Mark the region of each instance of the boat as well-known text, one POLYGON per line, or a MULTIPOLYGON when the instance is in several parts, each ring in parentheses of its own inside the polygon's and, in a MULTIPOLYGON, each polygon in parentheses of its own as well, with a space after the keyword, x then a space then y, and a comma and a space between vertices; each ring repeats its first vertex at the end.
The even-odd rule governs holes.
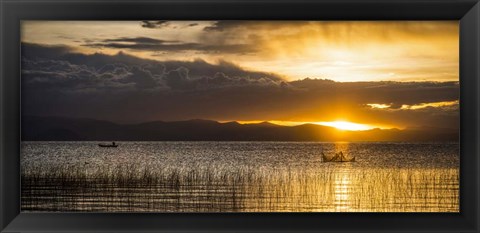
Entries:
POLYGON ((355 162, 355 157, 348 158, 342 153, 344 152, 335 153, 335 155, 330 157, 326 155, 322 152, 322 161, 325 162, 355 162))
POLYGON ((103 144, 101 143, 97 145, 100 147, 119 147, 117 146, 119 145, 114 142, 110 143, 112 144, 103 144))

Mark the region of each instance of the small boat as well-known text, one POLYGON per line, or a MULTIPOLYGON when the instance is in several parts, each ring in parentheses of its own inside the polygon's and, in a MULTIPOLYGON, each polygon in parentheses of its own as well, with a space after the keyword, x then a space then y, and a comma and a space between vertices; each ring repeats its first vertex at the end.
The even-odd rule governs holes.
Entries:
POLYGON ((103 144, 101 143, 97 145, 100 147, 119 147, 117 146, 119 145, 114 142, 110 143, 112 144, 103 144))
POLYGON ((330 157, 326 155, 322 152, 322 161, 325 162, 355 162, 355 157, 349 158, 345 157, 343 153, 343 152, 336 153, 335 155, 330 157))

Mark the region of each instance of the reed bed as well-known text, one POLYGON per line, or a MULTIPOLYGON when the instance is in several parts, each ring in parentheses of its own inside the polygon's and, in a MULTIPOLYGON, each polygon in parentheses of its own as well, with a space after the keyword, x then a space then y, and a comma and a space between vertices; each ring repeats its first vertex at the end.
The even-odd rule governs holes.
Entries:
POLYGON ((344 168, 338 169, 300 169, 240 166, 235 168, 218 166, 184 167, 167 166, 161 167, 138 164, 127 165, 88 167, 65 165, 45 168, 33 165, 23 168, 22 177, 22 211, 79 211, 102 212, 459 212, 459 180, 458 169, 443 168, 417 169, 412 168, 390 169, 369 168, 352 171, 344 168))

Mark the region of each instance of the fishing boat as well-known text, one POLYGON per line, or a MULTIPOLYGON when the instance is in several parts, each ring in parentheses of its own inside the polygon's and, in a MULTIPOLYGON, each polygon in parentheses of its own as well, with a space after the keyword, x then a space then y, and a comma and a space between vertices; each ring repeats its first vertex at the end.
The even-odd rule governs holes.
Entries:
POLYGON ((355 157, 348 158, 342 153, 344 152, 335 153, 335 155, 330 157, 326 155, 322 152, 322 161, 325 162, 355 162, 355 157))
POLYGON ((114 142, 110 143, 112 144, 101 144, 103 143, 98 144, 98 146, 103 147, 119 147, 117 146, 119 145, 114 142))

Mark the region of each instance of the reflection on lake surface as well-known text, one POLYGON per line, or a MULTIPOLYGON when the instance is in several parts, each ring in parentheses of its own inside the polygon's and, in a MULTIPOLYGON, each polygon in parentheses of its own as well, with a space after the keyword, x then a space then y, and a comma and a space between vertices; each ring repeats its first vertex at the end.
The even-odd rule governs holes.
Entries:
POLYGON ((119 148, 101 148, 97 146, 98 142, 22 142, 22 211, 84 211, 107 212, 459 212, 459 156, 457 143, 327 143, 305 142, 120 142, 119 148), (357 162, 335 163, 322 163, 322 150, 326 155, 341 151, 348 156, 355 156, 357 162))

